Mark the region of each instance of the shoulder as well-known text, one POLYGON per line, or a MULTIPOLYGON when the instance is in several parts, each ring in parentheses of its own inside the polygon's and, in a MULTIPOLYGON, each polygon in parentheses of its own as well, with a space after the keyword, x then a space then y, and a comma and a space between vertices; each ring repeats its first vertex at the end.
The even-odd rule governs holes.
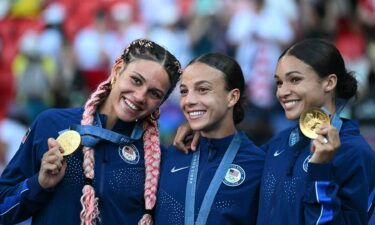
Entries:
POLYGON ((75 120, 79 120, 79 122, 81 118, 83 113, 83 108, 50 108, 40 113, 36 119, 37 120, 58 120, 64 118, 64 119, 75 120))
POLYGON ((241 132, 240 131, 241 139, 241 145, 237 156, 237 160, 239 158, 243 158, 244 160, 251 161, 258 161, 263 162, 265 157, 265 153, 264 150, 254 144, 252 140, 248 138, 248 137, 245 133, 241 132))
POLYGON ((279 146, 284 145, 284 143, 288 142, 289 138, 290 135, 293 130, 298 128, 295 126, 284 129, 272 137, 271 138, 268 142, 261 146, 262 149, 266 152, 267 152, 269 148, 274 148, 272 147, 276 145, 279 146))
POLYGON ((359 127, 357 122, 353 120, 343 119, 343 125, 339 133, 341 145, 340 150, 342 150, 351 154, 357 154, 361 155, 363 154, 367 155, 373 153, 372 149, 364 138, 360 133, 359 127))
POLYGON ((340 162, 348 164, 352 166, 366 164, 371 163, 375 163, 375 153, 367 142, 364 138, 360 133, 358 125, 356 121, 345 119, 343 119, 343 125, 340 131, 340 139, 341 145, 336 155, 335 160, 336 162, 340 162))
POLYGON ((241 132, 240 131, 241 139, 241 149, 246 149, 251 151, 252 152, 257 153, 261 155, 264 155, 264 151, 261 148, 254 144, 254 143, 245 133, 241 132))
POLYGON ((68 129, 70 124, 80 124, 80 121, 82 117, 83 109, 81 108, 68 108, 64 109, 52 108, 44 111, 40 113, 32 124, 31 129, 34 130, 41 130, 42 133, 49 131, 57 130, 68 129))

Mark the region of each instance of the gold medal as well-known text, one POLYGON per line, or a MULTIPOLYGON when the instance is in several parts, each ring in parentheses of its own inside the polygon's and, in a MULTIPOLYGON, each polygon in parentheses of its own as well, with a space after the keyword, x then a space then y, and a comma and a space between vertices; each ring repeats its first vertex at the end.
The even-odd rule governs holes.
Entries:
POLYGON ((329 125, 330 123, 330 119, 329 117, 322 109, 318 108, 312 108, 304 111, 302 113, 299 120, 299 125, 302 132, 306 137, 313 139, 317 138, 318 135, 315 132, 315 130, 318 126, 323 125, 329 125))
POLYGON ((76 131, 72 130, 68 130, 57 137, 57 141, 64 150, 64 153, 61 155, 65 156, 69 155, 75 151, 79 146, 81 142, 81 138, 80 134, 76 131))

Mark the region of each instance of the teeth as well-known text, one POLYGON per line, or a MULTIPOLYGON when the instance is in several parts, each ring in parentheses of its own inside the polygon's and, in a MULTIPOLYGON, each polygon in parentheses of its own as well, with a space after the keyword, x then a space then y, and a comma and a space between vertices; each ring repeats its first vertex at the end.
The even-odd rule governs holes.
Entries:
POLYGON ((298 102, 296 101, 292 101, 284 103, 286 105, 284 106, 290 107, 296 104, 298 102))
POLYGON ((131 109, 135 110, 139 110, 138 109, 136 106, 126 99, 125 98, 125 102, 131 109))
POLYGON ((204 113, 204 111, 193 111, 195 112, 190 112, 189 114, 190 116, 194 116, 203 115, 204 113))

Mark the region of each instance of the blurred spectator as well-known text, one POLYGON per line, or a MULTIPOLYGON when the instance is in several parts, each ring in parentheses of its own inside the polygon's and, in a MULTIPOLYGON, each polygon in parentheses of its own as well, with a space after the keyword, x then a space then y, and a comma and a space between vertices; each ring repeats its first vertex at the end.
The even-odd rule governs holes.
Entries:
MULTIPOLYGON (((0 0, 0 38, 2 43, 0 61, 0 114, 0 118, 4 115, 5 107, 14 97, 14 85, 20 88, 20 75, 35 70, 43 71, 38 90, 42 104, 24 105, 27 112, 34 115, 46 107, 58 107, 79 106, 83 104, 89 91, 95 88, 98 82, 109 74, 108 70, 118 54, 131 40, 142 37, 150 38, 166 47, 178 57, 184 66, 195 56, 210 52, 222 52, 235 57, 240 63, 246 77, 250 102, 245 120, 240 125, 259 144, 265 141, 270 135, 289 125, 282 113, 280 106, 274 102, 274 87, 273 74, 276 58, 282 50, 296 40, 308 37, 322 37, 334 41, 344 56, 349 69, 354 71, 360 83, 360 101, 355 105, 348 107, 347 116, 353 116, 370 127, 368 134, 373 133, 375 101, 375 50, 375 0, 369 0, 234 0, 83 0, 78 3, 74 0, 0 0), (24 51, 26 46, 33 42, 38 56, 30 58, 24 51), (35 30, 35 36, 26 41, 24 37, 30 29, 35 30)), ((179 93, 178 88, 163 106, 160 125, 161 135, 167 144, 174 132, 175 127, 183 118, 179 111, 179 93)), ((17 100, 22 100, 20 104, 26 104, 24 90, 18 89, 17 100)), ((31 82, 25 88, 31 89, 36 83, 31 82)), ((375 139, 375 135, 369 137, 375 139)))
POLYGON ((285 128, 288 123, 286 119, 284 119, 282 110, 278 110, 278 105, 275 99, 274 74, 277 58, 281 53, 282 49, 294 40, 294 30, 288 17, 277 9, 268 4, 265 0, 238 0, 236 10, 229 24, 227 36, 228 40, 235 48, 235 55, 243 70, 247 86, 247 96, 250 102, 248 114, 246 120, 242 123, 243 127, 252 138, 260 144, 266 141, 273 133, 285 128), (272 119, 278 120, 280 117, 282 122, 278 121, 274 122, 272 119))
POLYGON ((190 45, 190 39, 186 30, 178 26, 180 19, 180 14, 179 9, 176 3, 168 4, 161 7, 157 17, 153 18, 154 25, 150 27, 148 37, 166 48, 179 59, 183 67, 190 61, 192 57, 190 45))
POLYGON ((11 1, 10 12, 10 16, 13 18, 18 18, 31 19, 36 18, 41 15, 42 10, 45 0, 18 0, 16 1, 11 1))
POLYGON ((316 37, 319 38, 326 38, 332 40, 335 27, 336 29, 336 21, 338 14, 338 8, 334 1, 318 0, 301 0, 300 3, 301 26, 302 31, 301 38, 307 38, 311 37, 312 38, 316 37))
POLYGON ((122 49, 129 45, 133 40, 146 37, 146 28, 143 23, 139 22, 135 19, 134 10, 133 6, 129 3, 123 2, 118 2, 110 7, 110 14, 111 18, 114 23, 115 42, 112 46, 113 48, 110 55, 111 58, 109 63, 114 64, 116 59, 115 57, 121 54, 122 49))
POLYGON ((7 15, 9 11, 11 4, 11 0, 4 0, 0 1, 0 20, 5 18, 7 15))
POLYGON ((41 54, 52 57, 56 62, 61 62, 61 53, 63 45, 64 39, 64 35, 62 29, 62 25, 64 21, 65 17, 65 9, 63 5, 59 3, 52 3, 44 10, 42 16, 44 24, 44 28, 39 37, 41 45, 39 47, 41 54))
POLYGON ((56 77, 56 65, 51 57, 42 55, 39 48, 40 44, 39 39, 39 35, 35 30, 30 30, 25 33, 20 42, 20 51, 16 56, 12 64, 12 71, 16 79, 17 95, 17 101, 25 105, 28 113, 28 117, 32 120, 42 111, 46 109, 52 105, 54 100, 53 92, 54 80, 56 77))
POLYGON ((64 5, 57 2, 53 2, 47 6, 43 12, 42 19, 43 17, 44 27, 39 36, 39 47, 41 55, 52 59, 56 68, 56 74, 52 90, 54 98, 53 107, 66 107, 70 106, 70 96, 72 92, 74 69, 72 65, 72 55, 66 55, 67 48, 71 48, 67 43, 66 36, 63 29, 63 24, 65 20, 66 10, 64 5))
POLYGON ((229 18, 229 14, 227 9, 225 8, 224 1, 219 1, 207 0, 205 1, 197 1, 192 5, 192 9, 190 13, 189 23, 187 25, 189 34, 191 41, 191 47, 193 52, 193 56, 196 57, 205 53, 210 52, 219 52, 226 53, 232 56, 232 52, 228 48, 228 44, 225 38, 225 35, 229 18))
POLYGON ((338 24, 338 29, 337 34, 335 40, 335 44, 342 54, 348 69, 355 72, 355 76, 358 82, 358 94, 359 100, 365 96, 369 87, 368 86, 368 80, 370 65, 369 61, 366 54, 366 42, 365 37, 358 20, 356 16, 351 14, 347 17, 340 20, 338 24))
MULTIPOLYGON (((84 28, 77 33, 73 45, 74 52, 76 60, 78 73, 77 76, 84 79, 84 88, 91 92, 96 88, 100 81, 105 80, 109 71, 111 51, 114 47, 115 41, 115 33, 109 29, 107 18, 107 12, 104 10, 97 10, 94 21, 92 25, 84 28)), ((124 48, 122 47, 116 46, 119 48, 124 48)))

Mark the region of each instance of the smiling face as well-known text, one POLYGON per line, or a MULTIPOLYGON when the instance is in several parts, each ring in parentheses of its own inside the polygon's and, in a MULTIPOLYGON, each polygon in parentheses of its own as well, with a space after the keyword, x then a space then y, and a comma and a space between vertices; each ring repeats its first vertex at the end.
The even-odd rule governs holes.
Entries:
POLYGON ((329 109, 332 109, 332 90, 336 84, 331 81, 335 78, 335 75, 329 76, 327 78, 321 79, 315 71, 307 64, 293 56, 285 55, 279 61, 277 65, 275 79, 277 87, 276 96, 284 109, 286 117, 291 120, 295 120, 299 118, 303 110, 313 107, 320 107, 325 106, 329 109))
POLYGON ((201 131, 202 135, 206 137, 217 138, 224 137, 233 133, 234 132, 233 109, 234 104, 238 101, 239 95, 239 89, 234 89, 231 91, 227 91, 224 79, 224 74, 220 71, 203 63, 195 62, 187 67, 183 73, 181 79, 180 91, 181 95, 180 100, 180 106, 192 129, 201 131))
POLYGON ((156 62, 149 60, 138 59, 125 66, 122 60, 116 63, 112 72, 115 77, 115 82, 112 86, 112 89, 109 96, 102 109, 102 112, 108 115, 109 119, 114 120, 119 119, 128 122, 147 117, 149 115, 159 107, 165 95, 170 87, 169 77, 163 66, 156 62))

